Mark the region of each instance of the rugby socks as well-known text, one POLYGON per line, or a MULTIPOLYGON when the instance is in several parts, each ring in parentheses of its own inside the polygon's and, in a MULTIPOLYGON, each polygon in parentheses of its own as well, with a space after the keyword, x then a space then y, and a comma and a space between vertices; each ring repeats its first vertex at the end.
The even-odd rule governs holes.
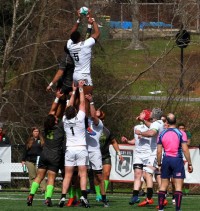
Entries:
POLYGON ((152 198, 153 194, 153 188, 147 188, 147 198, 150 199, 152 198))
POLYGON ((109 180, 104 180, 105 190, 106 193, 109 185, 109 180))
POLYGON ((66 194, 61 194, 61 199, 64 198, 66 198, 66 194))
POLYGON ((53 194, 54 188, 54 186, 52 185, 47 185, 46 190, 46 198, 51 198, 53 194))
POLYGON ((35 182, 33 182, 31 186, 30 194, 33 195, 36 193, 39 187, 39 183, 35 182))
POLYGON ((87 198, 87 191, 85 190, 81 190, 82 195, 86 200, 87 198))
POLYGON ((176 206, 176 210, 180 210, 182 198, 182 194, 183 195, 181 191, 175 191, 174 195, 175 197, 176 206))
POLYGON ((79 200, 81 196, 82 195, 81 190, 80 188, 76 188, 76 195, 79 200))
POLYGON ((165 191, 159 191, 158 194, 158 200, 159 210, 163 210, 164 206, 163 205, 165 198, 167 192, 165 191))
POLYGON ((108 201, 106 199, 106 195, 102 195, 102 201, 104 202, 108 201))
POLYGON ((68 193, 69 194, 69 198, 73 198, 74 197, 76 192, 74 187, 72 186, 70 186, 68 193))
POLYGON ((96 196, 101 196, 100 186, 99 185, 95 185, 95 188, 96 196))
POLYGON ((133 197, 136 196, 140 195, 139 194, 139 190, 133 190, 133 197))

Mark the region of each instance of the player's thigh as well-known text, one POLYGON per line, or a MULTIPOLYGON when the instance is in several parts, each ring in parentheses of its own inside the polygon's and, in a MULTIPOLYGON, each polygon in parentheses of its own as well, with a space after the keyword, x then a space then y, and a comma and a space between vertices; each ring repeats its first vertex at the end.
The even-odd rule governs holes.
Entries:
POLYGON ((96 151, 94 152, 89 152, 89 160, 90 166, 92 169, 93 170, 102 170, 102 156, 100 151, 96 151))

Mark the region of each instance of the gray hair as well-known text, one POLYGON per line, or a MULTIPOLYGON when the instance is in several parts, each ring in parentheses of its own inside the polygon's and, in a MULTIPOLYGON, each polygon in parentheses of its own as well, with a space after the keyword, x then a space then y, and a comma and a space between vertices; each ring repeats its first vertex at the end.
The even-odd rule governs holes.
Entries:
POLYGON ((161 108, 153 108, 152 111, 151 118, 154 119, 160 120, 163 114, 163 110, 162 112, 161 108))

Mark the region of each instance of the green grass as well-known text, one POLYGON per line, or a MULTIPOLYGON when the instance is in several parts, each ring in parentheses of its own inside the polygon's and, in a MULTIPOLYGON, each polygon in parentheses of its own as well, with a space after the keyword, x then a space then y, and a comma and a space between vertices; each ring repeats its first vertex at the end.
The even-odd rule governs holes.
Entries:
MULTIPOLYGON (((146 47, 145 50, 127 50, 126 47, 128 47, 130 43, 130 40, 119 40, 107 41, 100 43, 104 51, 100 50, 94 60, 94 64, 101 66, 103 72, 110 75, 118 80, 121 85, 125 84, 127 81, 132 81, 142 72, 148 68, 159 58, 160 58, 158 62, 154 65, 144 74, 137 80, 139 81, 133 83, 128 89, 132 90, 133 94, 146 95, 151 95, 148 91, 154 91, 160 89, 164 91, 163 95, 167 95, 168 91, 172 89, 172 88, 179 89, 180 69, 180 48, 176 46, 175 39, 171 38, 167 39, 163 38, 157 38, 159 39, 144 40, 143 42, 146 47), (165 55, 161 59, 161 55, 165 55), (169 52, 168 55, 164 53, 169 52)), ((187 66, 184 68, 188 69, 184 76, 184 82, 185 86, 194 82, 198 78, 199 56, 200 52, 199 47, 199 42, 200 40, 198 36, 192 35, 190 44, 184 51, 184 64, 187 66), (196 75, 198 77, 190 78, 196 75)), ((194 92, 190 92, 190 97, 198 97, 199 93, 194 92)), ((193 86, 196 86, 195 82, 193 86)), ((112 92, 115 92, 114 88, 112 92)), ((95 83, 95 76, 94 81, 95 83)))
MULTIPOLYGON (((32 207, 27 207, 26 202, 26 198, 28 193, 24 193, 20 192, 21 193, 13 192, 0 192, 0 207, 1 211, 9 211, 13 210, 18 211, 31 210, 31 211, 35 210, 39 211, 44 210, 60 210, 62 209, 60 208, 56 206, 59 200, 60 194, 56 193, 54 194, 53 201, 54 206, 49 208, 43 205, 43 196, 39 194, 35 196, 34 202, 32 207)), ((91 206, 90 210, 91 209, 96 211, 104 209, 116 211, 123 211, 132 209, 138 211, 136 210, 141 211, 156 210, 155 208, 157 204, 157 195, 154 195, 154 205, 150 205, 147 207, 137 207, 137 205, 131 206, 128 203, 131 196, 131 194, 121 194, 117 193, 119 194, 108 194, 108 196, 110 207, 108 208, 103 208, 102 203, 96 202, 95 199, 95 195, 93 194, 89 194, 88 197, 90 201, 91 206)), ((182 202, 182 210, 184 211, 188 211, 190 210, 195 211, 199 211, 200 209, 199 196, 184 196, 182 202)), ((169 201, 168 205, 165 209, 165 211, 171 211, 175 210, 174 204, 173 206, 171 202, 171 197, 168 197, 169 201)), ((76 207, 65 207, 61 210, 84 210, 84 208, 76 207)), ((144 196, 143 198, 140 199, 144 199, 144 196)))

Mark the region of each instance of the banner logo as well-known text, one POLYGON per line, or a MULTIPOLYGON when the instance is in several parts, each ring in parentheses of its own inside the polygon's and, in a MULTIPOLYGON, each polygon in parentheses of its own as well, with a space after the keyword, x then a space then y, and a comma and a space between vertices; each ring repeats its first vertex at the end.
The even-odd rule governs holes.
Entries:
POLYGON ((131 173, 133 168, 133 150, 120 150, 121 153, 124 159, 124 161, 123 162, 119 162, 118 156, 116 154, 115 161, 115 169, 116 173, 117 173, 122 177, 124 177, 131 173))

